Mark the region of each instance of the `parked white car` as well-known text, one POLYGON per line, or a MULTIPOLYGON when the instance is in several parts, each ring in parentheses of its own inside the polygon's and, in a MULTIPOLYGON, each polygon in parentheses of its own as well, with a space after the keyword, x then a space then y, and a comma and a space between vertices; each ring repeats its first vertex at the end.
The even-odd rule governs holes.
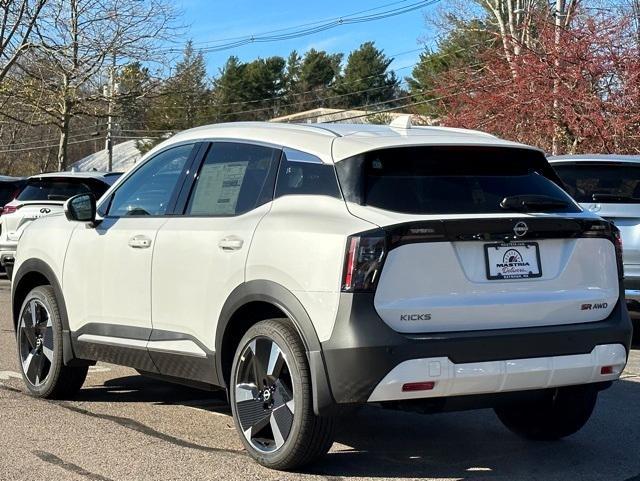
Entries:
POLYGON ((557 439, 576 433, 590 418, 599 391, 618 379, 626 364, 632 329, 624 301, 618 232, 611 224, 582 209, 556 184, 560 182, 541 151, 481 133, 456 129, 351 125, 299 125, 240 123, 203 127, 180 133, 152 150, 96 203, 91 194, 78 195, 65 203, 66 214, 41 218, 25 231, 18 249, 12 295, 19 359, 26 386, 33 395, 48 398, 70 397, 83 385, 89 364, 99 360, 135 367, 141 373, 204 388, 226 388, 237 430, 250 456, 270 468, 295 469, 319 457, 330 448, 335 417, 351 406, 375 403, 384 407, 425 412, 492 406, 506 427, 529 439, 557 439))
POLYGON ((0 264, 6 269, 7 275, 11 280, 15 257, 16 247, 25 229, 34 220, 58 212, 62 212, 64 201, 80 193, 91 193, 98 198, 110 187, 121 174, 117 173, 82 172, 60 172, 43 174, 30 177, 18 195, 4 206, 0 220, 0 264))

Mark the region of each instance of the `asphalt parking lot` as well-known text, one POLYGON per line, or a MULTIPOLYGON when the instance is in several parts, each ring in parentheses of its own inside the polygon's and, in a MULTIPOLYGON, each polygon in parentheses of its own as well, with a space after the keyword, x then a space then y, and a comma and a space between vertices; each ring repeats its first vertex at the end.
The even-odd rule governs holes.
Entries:
POLYGON ((327 457, 304 473, 284 473, 267 470, 252 462, 243 451, 222 393, 208 393, 143 378, 131 369, 104 364, 93 367, 83 389, 75 401, 52 402, 35 399, 25 394, 19 375, 9 311, 9 283, 3 279, 0 283, 0 480, 167 480, 372 479, 575 480, 601 480, 640 481, 640 349, 633 352, 623 380, 601 395, 595 414, 585 429, 569 439, 556 443, 532 443, 521 440, 505 430, 490 410, 426 416, 364 408, 341 421, 336 443, 327 457))

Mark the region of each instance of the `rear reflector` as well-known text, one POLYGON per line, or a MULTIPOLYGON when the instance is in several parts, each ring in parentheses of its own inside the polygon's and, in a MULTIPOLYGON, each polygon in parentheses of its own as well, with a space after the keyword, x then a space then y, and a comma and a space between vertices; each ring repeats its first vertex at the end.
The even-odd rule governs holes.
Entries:
POLYGON ((421 382, 409 383, 403 384, 402 388, 402 392, 409 392, 420 391, 433 390, 435 386, 435 382, 431 381, 429 382, 421 382))
POLYGON ((601 375, 608 375, 613 374, 614 370, 613 366, 604 366, 602 367, 601 368, 601 372, 600 370, 601 375))

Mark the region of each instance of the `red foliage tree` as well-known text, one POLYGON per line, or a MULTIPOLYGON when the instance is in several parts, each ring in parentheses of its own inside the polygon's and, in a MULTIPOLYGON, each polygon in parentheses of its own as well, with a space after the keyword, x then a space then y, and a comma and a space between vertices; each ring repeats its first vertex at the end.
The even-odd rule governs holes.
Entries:
POLYGON ((441 76, 438 85, 439 108, 446 113, 442 120, 445 125, 485 130, 506 138, 538 146, 550 152, 554 146, 559 153, 601 152, 606 153, 640 153, 640 53, 629 21, 625 18, 599 14, 595 16, 584 13, 577 16, 571 26, 560 30, 545 15, 534 17, 536 36, 535 42, 527 47, 523 45, 518 55, 508 62, 502 49, 494 48, 485 53, 484 67, 451 71, 441 76))

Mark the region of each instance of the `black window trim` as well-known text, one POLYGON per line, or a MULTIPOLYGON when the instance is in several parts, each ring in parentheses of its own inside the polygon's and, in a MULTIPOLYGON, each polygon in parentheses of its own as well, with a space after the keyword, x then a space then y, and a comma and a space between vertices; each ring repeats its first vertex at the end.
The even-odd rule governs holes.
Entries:
POLYGON ((150 218, 161 218, 170 217, 176 215, 176 205, 178 196, 185 183, 185 179, 190 171, 190 167, 196 162, 201 151, 203 142, 199 141, 190 140, 172 144, 158 151, 125 174, 114 186, 114 190, 110 191, 108 197, 103 196, 104 200, 98 206, 97 211, 100 212, 102 206, 106 204, 106 214, 100 218, 104 219, 110 219, 133 218, 139 219, 150 218), (161 215, 141 215, 123 216, 109 215, 111 208, 113 199, 116 193, 127 180, 146 164, 167 151, 175 148, 182 147, 190 144, 192 148, 174 189, 171 195, 166 212, 161 215))
POLYGON ((228 218, 239 217, 247 214, 267 203, 272 202, 275 197, 275 190, 277 182, 277 177, 282 159, 283 147, 265 142, 242 139, 224 138, 202 140, 202 145, 198 153, 197 159, 193 164, 193 175, 188 175, 183 184, 181 190, 180 195, 175 206, 175 211, 174 216, 184 218, 228 218), (277 152, 277 156, 271 168, 275 170, 271 187, 270 201, 261 204, 248 211, 238 214, 213 215, 209 214, 187 214, 186 211, 195 186, 206 158, 207 154, 212 146, 217 143, 223 143, 242 144, 265 147, 272 149, 277 152))

